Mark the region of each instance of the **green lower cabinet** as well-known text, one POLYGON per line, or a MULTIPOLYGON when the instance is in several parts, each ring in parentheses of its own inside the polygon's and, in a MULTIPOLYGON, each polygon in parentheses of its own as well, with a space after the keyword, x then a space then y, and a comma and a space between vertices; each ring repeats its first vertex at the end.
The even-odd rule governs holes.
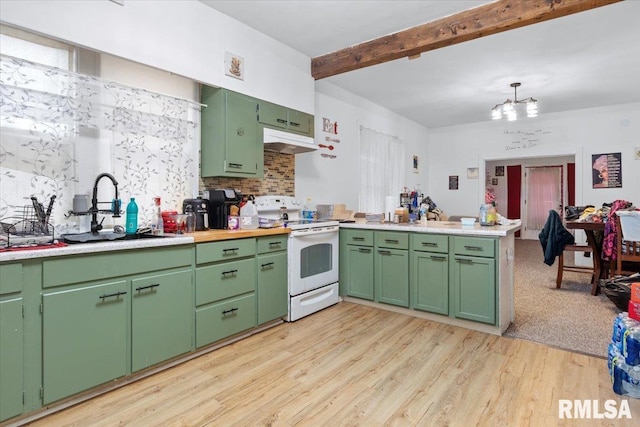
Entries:
POLYGON ((23 412, 23 392, 24 388, 23 369, 24 362, 23 341, 24 334, 22 308, 24 304, 21 297, 0 302, 0 421, 19 415, 23 412))
POLYGON ((452 310, 455 317, 490 324, 496 324, 496 262, 494 258, 487 258, 463 256, 456 255, 451 263, 452 310))
POLYGON ((409 256, 407 250, 375 248, 375 290, 378 302, 390 304, 405 307, 409 307, 409 256))
POLYGON ((127 371, 127 319, 128 301, 130 297, 128 280, 121 280, 65 290, 43 293, 42 299, 43 381, 43 404, 48 404, 57 400, 125 375, 127 371))
POLYGON ((413 309, 431 312, 446 315, 449 313, 449 261, 448 254, 413 251, 411 261, 411 303, 413 309))
POLYGON ((196 309, 196 346, 199 347, 209 344, 256 326, 256 303, 255 292, 230 299, 211 305, 196 309))
POLYGON ((150 276, 132 280, 132 371, 137 371, 171 358, 190 351, 192 347, 192 330, 193 297, 191 289, 192 274, 190 269, 150 276))
POLYGON ((280 253, 261 255, 257 257, 257 266, 258 270, 257 277, 257 314, 258 318, 257 323, 262 324, 287 315, 288 309, 288 287, 287 252, 281 252, 280 253))
POLYGON ((363 299, 374 300, 374 256, 372 247, 349 245, 344 245, 345 254, 340 261, 344 263, 343 274, 339 280, 344 282, 347 295, 363 299))

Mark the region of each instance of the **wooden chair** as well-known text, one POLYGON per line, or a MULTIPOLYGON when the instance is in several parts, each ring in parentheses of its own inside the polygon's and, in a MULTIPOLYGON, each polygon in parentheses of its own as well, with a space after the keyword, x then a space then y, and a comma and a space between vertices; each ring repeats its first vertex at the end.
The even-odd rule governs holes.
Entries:
POLYGON ((585 266, 565 265, 564 262, 564 252, 587 252, 592 253, 593 251, 592 247, 588 245, 573 244, 564 246, 563 253, 558 256, 558 267, 556 283, 556 288, 560 288, 562 283, 563 273, 565 271, 584 273, 588 273, 592 276, 591 280, 592 286, 597 286, 595 275, 595 270, 593 266, 589 267, 585 266))
POLYGON ((636 241, 624 240, 623 232, 619 215, 614 215, 616 223, 616 241, 617 249, 615 269, 615 274, 621 275, 624 274, 632 274, 640 271, 640 241, 636 241))

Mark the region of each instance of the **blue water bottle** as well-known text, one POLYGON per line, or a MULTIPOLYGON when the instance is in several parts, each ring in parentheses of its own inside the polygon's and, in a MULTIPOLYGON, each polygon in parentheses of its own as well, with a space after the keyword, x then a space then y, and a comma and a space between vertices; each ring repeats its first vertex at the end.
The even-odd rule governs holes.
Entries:
POLYGON ((126 209, 126 225, 125 230, 126 234, 136 234, 138 227, 138 207, 135 201, 135 198, 132 197, 129 202, 126 209))

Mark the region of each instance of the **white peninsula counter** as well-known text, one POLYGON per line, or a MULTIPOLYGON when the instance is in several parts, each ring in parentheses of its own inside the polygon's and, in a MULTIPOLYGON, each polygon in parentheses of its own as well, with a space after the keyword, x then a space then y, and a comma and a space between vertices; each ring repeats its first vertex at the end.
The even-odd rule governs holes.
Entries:
POLYGON ((427 319, 499 335, 503 333, 514 319, 513 283, 514 279, 514 233, 520 229, 520 223, 491 226, 463 226, 460 222, 430 221, 425 225, 420 224, 370 223, 341 223, 340 246, 340 285, 341 295, 345 301, 369 305, 427 319))

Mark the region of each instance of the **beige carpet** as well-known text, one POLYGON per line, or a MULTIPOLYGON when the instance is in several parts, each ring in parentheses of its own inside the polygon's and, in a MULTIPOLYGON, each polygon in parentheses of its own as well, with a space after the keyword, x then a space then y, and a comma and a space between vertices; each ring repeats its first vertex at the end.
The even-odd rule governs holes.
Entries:
POLYGON ((515 239, 515 321, 503 335, 533 341, 569 350, 606 358, 608 344, 611 338, 613 320, 619 311, 615 305, 603 294, 591 296, 590 274, 565 272, 561 289, 556 289, 557 260, 552 266, 545 265, 540 241, 515 239))

